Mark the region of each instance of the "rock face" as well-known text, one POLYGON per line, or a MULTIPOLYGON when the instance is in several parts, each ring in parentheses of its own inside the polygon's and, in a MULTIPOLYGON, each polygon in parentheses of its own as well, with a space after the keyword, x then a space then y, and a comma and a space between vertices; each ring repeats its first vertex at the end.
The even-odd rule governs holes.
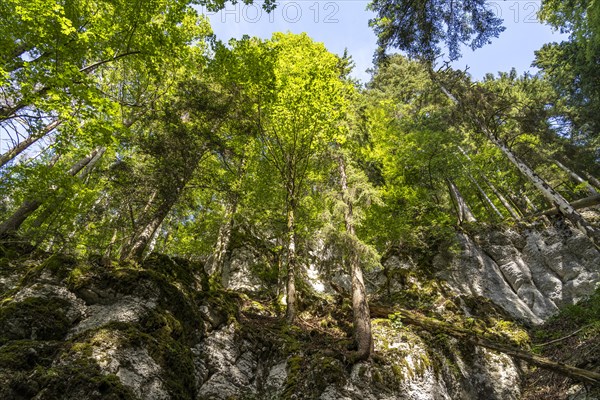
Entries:
MULTIPOLYGON (((600 252, 586 236, 565 221, 555 220, 553 224, 534 226, 521 226, 510 229, 483 229, 473 233, 456 233, 456 246, 450 250, 442 251, 434 257, 433 266, 439 278, 447 282, 453 290, 460 294, 489 299, 509 313, 512 317, 529 324, 541 324, 565 305, 574 304, 590 295, 600 283, 600 252)), ((306 280, 316 292, 337 295, 350 293, 350 279, 338 256, 317 239, 312 249, 307 256, 306 280)), ((391 254, 381 267, 367 273, 367 290, 372 295, 380 295, 385 290, 389 296, 404 290, 406 274, 418 268, 410 257, 391 254)), ((229 255, 223 282, 225 287, 234 290, 258 291, 262 286, 251 271, 266 261, 256 253, 242 248, 234 251, 229 255)))
MULTIPOLYGON (((376 356, 372 361, 355 364, 349 361, 351 309, 347 301, 348 278, 333 254, 317 249, 309 258, 305 279, 313 291, 308 319, 289 328, 276 313, 277 307, 210 284, 202 265, 154 254, 142 266, 76 260, 58 256, 34 258, 0 254, 0 399, 9 399, 337 399, 438 400, 469 399, 509 400, 522 398, 523 367, 510 357, 407 324, 392 316, 372 320, 376 356), (325 274, 319 269, 338 263, 325 274)), ((381 298, 394 304, 455 323, 505 325, 517 337, 519 332, 497 307, 521 321, 538 324, 563 305, 572 303, 592 292, 599 279, 599 253, 584 236, 565 228, 554 227, 544 231, 531 229, 478 232, 458 235, 458 246, 437 255, 432 266, 439 279, 418 277, 413 260, 397 255, 389 257, 383 266, 366 275, 372 298, 381 298)), ((269 287, 255 278, 241 279, 267 260, 258 253, 239 251, 229 255, 225 284, 249 292, 269 292, 269 287)))
MULTIPOLYGON (((436 338, 428 333, 394 325, 388 318, 374 322, 375 346, 381 360, 353 365, 347 363, 341 343, 351 343, 348 334, 324 325, 320 328, 300 323, 302 327, 288 327, 278 318, 246 296, 210 288, 201 266, 161 256, 153 256, 143 266, 123 265, 92 265, 58 257, 36 261, 19 270, 22 274, 11 283, 5 278, 0 309, 0 399, 389 399, 479 399, 484 390, 488 399, 518 399, 520 376, 517 367, 510 358, 473 347, 463 349, 457 341, 436 338)), ((17 274, 15 266, 1 269, 2 275, 17 274)), ((343 319, 350 319, 346 309, 343 319)))
POLYGON ((527 228, 519 231, 512 229, 501 231, 486 231, 470 236, 463 233, 458 234, 460 252, 446 252, 437 256, 435 262, 440 277, 448 281, 455 290, 472 296, 482 296, 491 300, 517 319, 534 324, 540 324, 558 311, 563 306, 577 302, 593 293, 600 280, 600 253, 586 236, 564 223, 559 223, 541 230, 527 228))

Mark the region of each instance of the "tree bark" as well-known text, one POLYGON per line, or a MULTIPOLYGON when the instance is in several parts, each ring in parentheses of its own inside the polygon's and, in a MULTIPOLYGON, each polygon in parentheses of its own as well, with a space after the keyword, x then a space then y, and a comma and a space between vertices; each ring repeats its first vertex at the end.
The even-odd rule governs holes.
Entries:
POLYGON ((229 246, 234 221, 234 217, 237 211, 237 199, 234 199, 233 202, 226 205, 225 216, 225 222, 220 226, 212 262, 208 271, 209 274, 217 277, 222 276, 225 257, 229 246))
POLYGON ((534 212, 538 212, 539 210, 535 205, 529 198, 525 193, 521 193, 521 194, 525 200, 527 204, 534 212))
POLYGON ((115 228, 113 231, 113 234, 104 254, 106 259, 111 259, 114 244, 116 243, 118 236, 118 229, 115 228))
POLYGON ((475 186, 485 201, 485 202, 500 220, 504 219, 504 217, 489 197, 473 177, 471 174, 468 174, 469 179, 475 186))
POLYGON ((43 201, 36 199, 26 199, 18 209, 6 220, 0 225, 0 237, 2 237, 13 233, 17 231, 26 219, 40 207, 43 203, 43 201))
POLYGON ((488 137, 509 159, 533 184, 551 204, 555 205, 561 213, 574 223, 574 225, 588 236, 596 246, 600 246, 600 241, 597 232, 569 203, 566 199, 551 187, 534 171, 514 154, 503 142, 498 139, 488 130, 482 126, 482 129, 488 137))
POLYGON ((297 306, 295 278, 296 262, 296 244, 295 221, 295 200, 292 199, 288 205, 287 218, 287 238, 288 242, 287 261, 286 299, 286 319, 289 324, 293 324, 296 318, 297 306))
POLYGON ((0 167, 2 167, 11 161, 24 151, 30 146, 49 133, 61 124, 62 121, 58 120, 55 120, 41 129, 38 133, 31 135, 24 140, 18 143, 17 145, 10 149, 0 156, 0 167))
POLYGON ((349 248, 349 258, 351 274, 352 288, 352 300, 354 332, 354 339, 357 346, 357 350, 354 356, 354 361, 360 361, 368 359, 373 349, 372 329, 371 325, 370 314, 364 282, 363 273, 360 263, 360 253, 357 247, 358 241, 355 232, 352 200, 348 195, 348 188, 346 168, 343 156, 339 154, 338 159, 338 163, 342 193, 342 198, 346 206, 344 213, 344 217, 346 230, 351 240, 349 248))
MULTIPOLYGON (((15 233, 31 214, 32 214, 44 203, 45 199, 39 198, 32 198, 30 199, 26 199, 20 207, 6 220, 0 225, 0 237, 15 233)), ((90 155, 80 160, 71 167, 67 173, 71 176, 74 176, 93 160, 100 150, 94 150, 90 155)), ((56 189, 50 189, 46 198, 50 197, 50 194, 54 193, 56 189)))
POLYGON ((600 181, 586 171, 584 171, 584 174, 588 180, 595 188, 600 189, 600 181))
POLYGON ((510 203, 502 194, 486 177, 482 175, 483 179, 493 192, 510 214, 515 220, 520 220, 521 218, 520 214, 518 213, 510 203))
POLYGON ((475 222, 477 221, 474 215, 458 189, 458 188, 451 179, 447 178, 447 182, 449 189, 450 194, 455 206, 457 214, 458 219, 458 223, 461 224, 466 221, 467 222, 475 222))
MULTIPOLYGON (((511 215, 514 219, 519 220, 520 216, 510 204, 507 200, 496 188, 487 178, 485 174, 480 170, 480 176, 496 196, 511 215)), ((492 205, 497 214, 502 215, 482 189, 477 183, 473 177, 469 174, 471 180, 478 188, 482 194, 487 198, 488 204, 492 205)), ((469 162, 472 162, 472 160, 468 153, 460 146, 458 146, 459 151, 466 157, 469 162)), ((503 216, 500 217, 503 219, 503 216)))
MULTIPOLYGON (((580 209, 595 206, 600 204, 600 193, 595 195, 591 196, 581 199, 575 201, 571 203, 571 206, 576 209, 580 209)), ((533 215, 534 216, 539 216, 544 215, 549 216, 558 214, 559 212, 556 208, 552 208, 533 215)))
POLYGON ((227 203, 225 213, 225 222, 220 226, 212 262, 208 272, 211 275, 218 276, 222 275, 225 256, 228 250, 234 223, 240 199, 240 186, 245 175, 246 171, 246 161, 243 157, 237 169, 238 176, 232 185, 230 201, 227 203))
POLYGON ((594 187, 588 182, 581 177, 573 171, 557 160, 553 160, 557 166, 567 173, 573 180, 579 184, 585 184, 587 190, 590 195, 597 195, 598 193, 594 187))
POLYGON ((160 226, 168 214, 175 202, 176 201, 164 201, 158 207, 149 220, 139 228, 136 233, 127 245, 122 250, 120 259, 122 261, 129 260, 137 262, 141 262, 143 259, 143 255, 156 231, 160 226))
MULTIPOLYGON (((79 175, 79 179, 83 181, 91 172, 95 166, 99 161, 105 153, 106 149, 105 147, 101 147, 88 163, 84 163, 84 166, 80 166, 85 159, 81 160, 70 169, 69 172, 70 175, 75 175, 74 171, 79 171, 83 168, 83 172, 79 175)), ((54 213, 56 209, 56 205, 63 201, 65 199, 65 195, 63 193, 58 199, 54 201, 52 205, 46 206, 44 210, 40 214, 31 225, 32 228, 38 228, 54 213)))

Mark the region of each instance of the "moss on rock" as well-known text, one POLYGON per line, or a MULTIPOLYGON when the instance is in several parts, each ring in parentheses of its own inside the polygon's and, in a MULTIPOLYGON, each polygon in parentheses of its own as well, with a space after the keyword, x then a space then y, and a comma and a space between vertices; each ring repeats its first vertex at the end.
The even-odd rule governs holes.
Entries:
POLYGON ((70 303, 63 299, 56 297, 31 297, 20 301, 11 301, 3 305, 0 309, 0 345, 5 343, 10 340, 20 340, 24 339, 41 340, 59 340, 63 338, 71 327, 71 324, 64 312, 70 303))

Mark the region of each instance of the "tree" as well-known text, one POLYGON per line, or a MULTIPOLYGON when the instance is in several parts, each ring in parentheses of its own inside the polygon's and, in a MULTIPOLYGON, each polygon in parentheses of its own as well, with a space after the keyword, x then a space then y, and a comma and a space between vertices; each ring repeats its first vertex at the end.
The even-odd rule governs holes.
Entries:
MULTIPOLYGON (((0 225, 0 237, 15 233, 28 218, 43 204, 47 197, 51 197, 57 189, 50 189, 41 196, 37 196, 24 200, 20 207, 0 225)), ((73 164, 66 173, 66 176, 73 177, 80 173, 85 168, 92 167, 97 163, 104 153, 106 149, 104 148, 100 148, 95 150, 85 157, 73 164)), ((53 167, 52 162, 50 167, 53 167)))
POLYGON ((405 52, 409 57, 423 57, 429 60, 433 60, 440 55, 443 45, 447 46, 449 58, 453 60, 460 57, 460 46, 464 44, 475 50, 490 42, 491 38, 497 37, 505 29, 501 25, 502 21, 494 16, 493 10, 487 8, 484 0, 460 0, 456 1, 426 0, 411 1, 407 0, 374 0, 368 7, 378 15, 370 23, 378 38, 379 54, 381 58, 387 50, 394 48, 405 52))
POLYGON ((374 170, 368 173, 372 182, 380 189, 383 204, 374 204, 369 210, 368 222, 363 223, 362 234, 369 238, 367 242, 375 245, 378 251, 383 254, 402 245, 424 247, 424 240, 432 232, 441 232, 452 224, 454 210, 446 182, 448 178, 455 180, 462 174, 462 166, 453 154, 463 136, 449 124, 451 117, 447 100, 442 97, 428 74, 426 65, 394 54, 386 62, 379 65, 366 93, 366 124, 365 131, 369 133, 366 157, 374 170))
POLYGON ((597 111, 600 100, 600 87, 598 83, 600 76, 597 65, 600 54, 600 43, 596 45, 581 43, 578 39, 559 43, 553 43, 545 44, 540 50, 536 51, 536 57, 533 65, 540 69, 543 75, 553 87, 557 95, 557 100, 554 105, 554 112, 557 116, 556 121, 562 125, 563 135, 571 139, 573 144, 592 145, 600 130, 600 118, 597 111))
POLYGON ((144 173, 151 186, 144 207, 135 224, 135 229, 121 251, 121 259, 140 261, 148 245, 171 210, 180 199, 189 182, 193 179, 202 159, 208 154, 222 146, 222 141, 219 135, 220 128, 228 116, 230 103, 227 96, 213 90, 211 86, 201 81, 188 80, 181 83, 174 97, 165 99, 160 108, 155 111, 140 133, 140 147, 148 158, 148 170, 144 173))
POLYGON ((3 22, 0 29, 0 126, 11 141, 11 146, 0 158, 0 166, 5 165, 32 145, 58 128, 70 125, 71 134, 86 136, 91 132, 79 131, 81 119, 92 119, 97 113, 112 115, 104 124, 119 122, 120 108, 117 100, 107 94, 126 87, 129 82, 106 79, 113 69, 122 68, 144 69, 158 76, 175 60, 186 58, 189 53, 186 49, 209 33, 208 25, 186 1, 167 0, 139 3, 78 0, 69 1, 64 4, 43 0, 23 2, 9 0, 0 5, 0 16, 3 22))
POLYGON ((272 100, 275 82, 274 71, 275 53, 263 42, 255 38, 244 38, 240 40, 231 40, 228 48, 221 44, 217 45, 214 58, 209 65, 212 73, 223 87, 235 94, 237 99, 234 106, 236 115, 227 122, 227 128, 229 132, 228 150, 221 155, 222 173, 219 180, 219 191, 223 194, 224 212, 209 270, 213 274, 220 277, 238 212, 249 192, 253 192, 253 188, 246 185, 248 169, 257 162, 258 152, 256 139, 259 133, 260 120, 263 107, 272 100))
MULTIPOLYGON (((440 88, 460 109, 461 114, 466 116, 468 121, 505 155, 511 162, 544 197, 549 203, 558 208, 561 213, 570 220, 597 245, 600 245, 600 237, 595 228, 576 211, 562 195, 555 190, 508 146, 504 138, 508 136, 514 138, 525 133, 520 129, 529 128, 535 128, 535 119, 531 120, 529 110, 518 103, 515 104, 502 96, 496 96, 491 92, 486 91, 485 85, 471 86, 466 78, 462 76, 462 87, 461 98, 456 97, 446 89, 445 84, 440 81, 440 88)), ((509 90, 508 98, 512 94, 509 90)))
POLYGON ((574 144, 584 144, 592 148, 597 153, 597 145, 593 143, 600 130, 600 119, 597 112, 600 101, 599 75, 597 66, 600 55, 600 7, 597 2, 582 0, 563 1, 547 0, 542 3, 539 15, 542 20, 564 33, 570 33, 569 40, 558 43, 545 44, 536 54, 534 65, 539 68, 556 91, 558 100, 555 106, 558 121, 564 122, 563 135, 570 136, 574 144))
POLYGON ((325 50, 323 45, 312 42, 307 35, 275 34, 268 44, 277 57, 274 69, 275 85, 272 102, 265 105, 261 112, 259 139, 263 148, 263 158, 277 170, 281 187, 285 194, 287 256, 286 315, 288 323, 293 323, 296 317, 296 286, 295 282, 297 265, 297 216, 302 200, 305 196, 311 174, 318 173, 317 156, 325 151, 327 144, 332 142, 339 133, 339 120, 343 116, 344 100, 342 96, 342 86, 337 67, 337 58, 325 50))

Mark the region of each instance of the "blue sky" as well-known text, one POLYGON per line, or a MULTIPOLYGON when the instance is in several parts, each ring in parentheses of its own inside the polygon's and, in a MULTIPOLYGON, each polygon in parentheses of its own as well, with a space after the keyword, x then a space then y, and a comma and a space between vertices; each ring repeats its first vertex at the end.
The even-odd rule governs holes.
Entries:
MULTIPOLYGON (((369 80, 369 74, 365 71, 372 66, 372 57, 376 47, 376 38, 368 24, 369 19, 375 16, 365 9, 369 1, 361 0, 338 0, 334 1, 320 0, 279 1, 277 8, 270 15, 262 10, 259 3, 247 5, 240 3, 233 5, 228 3, 225 9, 216 13, 205 12, 209 18, 214 31, 219 39, 226 41, 230 38, 239 38, 245 34, 269 39, 273 32, 281 31, 298 33, 306 32, 315 40, 324 43, 330 51, 341 55, 346 47, 356 63, 354 76, 365 82, 369 80)), ((566 36, 552 32, 548 26, 540 24, 535 17, 540 5, 539 1, 510 1, 489 1, 488 5, 500 17, 504 19, 506 30, 490 44, 474 52, 467 48, 463 52, 463 58, 452 64, 456 68, 464 69, 468 64, 471 75, 476 79, 480 79, 488 72, 508 71, 514 66, 519 73, 527 71, 536 72, 530 66, 534 56, 533 52, 547 42, 559 41, 566 36)))

